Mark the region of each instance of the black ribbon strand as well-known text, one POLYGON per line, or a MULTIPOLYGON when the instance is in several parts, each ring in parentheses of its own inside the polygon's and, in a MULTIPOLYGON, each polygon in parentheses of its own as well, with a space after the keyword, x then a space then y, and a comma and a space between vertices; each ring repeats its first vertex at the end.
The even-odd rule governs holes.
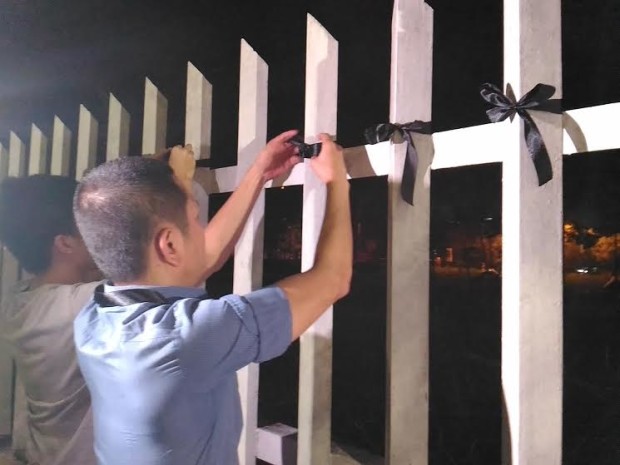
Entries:
POLYGON ((364 132, 365 137, 368 144, 374 144, 392 139, 394 134, 399 134, 407 143, 406 155, 403 168, 401 188, 401 196, 408 204, 413 205, 414 190, 419 160, 413 137, 413 133, 426 134, 431 134, 431 123, 417 120, 412 122, 402 124, 394 123, 385 123, 367 128, 364 132))
POLYGON ((513 119, 516 113, 524 120, 524 134, 527 148, 536 170, 539 186, 543 185, 553 178, 552 169, 549 155, 540 131, 529 113, 529 110, 545 111, 556 114, 562 114, 560 100, 551 98, 555 92, 555 87, 539 83, 531 90, 521 97, 519 101, 515 102, 514 98, 509 98, 496 86, 487 82, 480 87, 480 94, 485 101, 494 106, 486 112, 491 122, 501 122, 508 118, 513 119))

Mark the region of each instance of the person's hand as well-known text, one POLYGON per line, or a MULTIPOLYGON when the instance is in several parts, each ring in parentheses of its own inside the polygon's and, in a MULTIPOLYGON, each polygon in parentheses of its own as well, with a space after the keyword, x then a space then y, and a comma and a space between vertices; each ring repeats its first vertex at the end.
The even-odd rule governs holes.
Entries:
POLYGON ((344 161, 343 151, 341 147, 332 141, 328 134, 320 134, 319 137, 322 144, 322 149, 318 156, 314 157, 310 160, 310 164, 313 170, 320 179, 326 184, 347 180, 347 173, 344 161))
POLYGON ((154 158, 167 162, 173 171, 174 175, 182 186, 189 192, 191 193, 192 189, 192 180, 194 176, 196 167, 193 149, 190 143, 184 146, 185 147, 179 145, 166 150, 154 156, 154 158))
POLYGON ((258 156, 255 162, 255 165, 262 175, 265 182, 273 179, 287 172, 302 160, 297 153, 293 145, 287 142, 297 134, 298 130, 291 130, 283 133, 270 140, 258 156))

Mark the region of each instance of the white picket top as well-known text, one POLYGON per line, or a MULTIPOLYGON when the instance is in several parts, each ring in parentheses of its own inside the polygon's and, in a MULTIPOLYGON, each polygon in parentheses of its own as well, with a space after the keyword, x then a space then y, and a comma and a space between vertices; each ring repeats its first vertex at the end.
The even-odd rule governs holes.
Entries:
POLYGON ((84 105, 80 105, 79 116, 79 122, 77 143, 76 166, 76 179, 79 181, 87 170, 91 169, 96 164, 98 131, 98 123, 91 113, 84 105))
POLYGON ((55 175, 68 175, 69 171, 71 150, 71 138, 72 134, 68 127, 67 127, 57 115, 54 119, 52 141, 51 163, 50 174, 55 175))
POLYGON ((168 104, 167 100, 150 79, 146 78, 145 83, 144 112, 143 119, 142 154, 154 154, 166 147, 167 119, 167 114, 168 104))
POLYGON ((129 151, 129 140, 130 116, 126 109, 122 106, 121 102, 110 92, 109 99, 108 122, 108 127, 106 149, 106 161, 115 159, 121 156, 127 156, 129 151))
POLYGON ((32 124, 31 130, 29 164, 28 172, 31 174, 39 173, 43 173, 46 171, 48 156, 48 139, 36 125, 32 124))

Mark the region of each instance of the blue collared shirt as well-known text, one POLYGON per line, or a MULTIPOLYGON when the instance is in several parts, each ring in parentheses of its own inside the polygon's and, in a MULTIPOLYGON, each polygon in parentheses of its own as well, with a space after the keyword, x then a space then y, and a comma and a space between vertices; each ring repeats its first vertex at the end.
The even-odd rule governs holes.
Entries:
MULTIPOLYGON (((217 300, 205 299, 201 289, 153 287, 167 299, 180 298, 174 302, 165 304, 139 303, 126 306, 101 307, 92 300, 75 319, 74 328, 79 364, 91 394, 94 419, 95 451, 100 465, 231 465, 237 464, 237 449, 242 423, 240 404, 235 372, 250 363, 266 361, 283 353, 291 342, 291 316, 288 302, 282 290, 276 287, 265 288, 243 296, 230 295, 217 300)), ((122 289, 114 286, 105 286, 106 292, 122 289)))

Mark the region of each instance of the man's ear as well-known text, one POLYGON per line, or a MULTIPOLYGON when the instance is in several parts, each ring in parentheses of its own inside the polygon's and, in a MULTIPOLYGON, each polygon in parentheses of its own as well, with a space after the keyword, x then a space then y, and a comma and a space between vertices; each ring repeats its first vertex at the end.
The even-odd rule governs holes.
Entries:
POLYGON ((178 229, 173 227, 164 226, 155 234, 154 241, 154 245, 157 256, 160 260, 169 265, 176 267, 180 265, 182 261, 183 247, 182 235, 178 229))
POLYGON ((69 255, 74 253, 76 249, 77 243, 79 239, 73 236, 69 235, 58 235, 54 237, 53 246, 59 253, 69 255))

